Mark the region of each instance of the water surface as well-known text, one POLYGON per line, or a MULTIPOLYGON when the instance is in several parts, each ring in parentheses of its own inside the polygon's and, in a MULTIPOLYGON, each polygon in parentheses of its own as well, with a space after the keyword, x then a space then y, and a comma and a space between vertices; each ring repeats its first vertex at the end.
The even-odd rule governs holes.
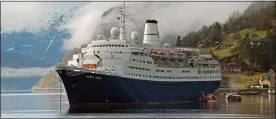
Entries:
POLYGON ((114 117, 121 118, 246 118, 275 118, 275 95, 266 95, 258 96, 254 95, 246 96, 242 96, 242 102, 227 102, 221 95, 218 101, 214 102, 197 104, 175 104, 157 105, 145 107, 134 108, 126 109, 106 110, 101 112, 71 113, 68 109, 69 107, 67 98, 64 92, 61 97, 59 93, 31 93, 31 91, 26 90, 24 91, 7 91, 1 92, 1 117, 6 118, 35 118, 33 117, 40 118, 102 118, 110 118, 114 117))

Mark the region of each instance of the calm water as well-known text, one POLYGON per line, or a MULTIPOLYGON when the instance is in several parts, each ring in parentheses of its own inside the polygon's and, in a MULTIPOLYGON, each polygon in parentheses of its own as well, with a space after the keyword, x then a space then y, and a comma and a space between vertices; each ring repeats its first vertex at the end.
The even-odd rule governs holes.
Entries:
POLYGON ((29 91, 8 91, 4 92, 1 92, 1 118, 16 118, 34 118, 32 117, 41 118, 103 118, 109 118, 113 117, 124 118, 161 118, 159 117, 166 118, 204 118, 238 118, 236 117, 245 118, 243 117, 252 118, 271 118, 275 117, 275 95, 253 96, 243 96, 241 102, 229 102, 225 101, 222 96, 219 101, 200 104, 180 104, 160 105, 149 107, 143 107, 132 109, 110 110, 103 112, 77 113, 72 113, 68 112, 68 102, 67 98, 65 94, 62 95, 60 108, 60 93, 32 93, 29 91))

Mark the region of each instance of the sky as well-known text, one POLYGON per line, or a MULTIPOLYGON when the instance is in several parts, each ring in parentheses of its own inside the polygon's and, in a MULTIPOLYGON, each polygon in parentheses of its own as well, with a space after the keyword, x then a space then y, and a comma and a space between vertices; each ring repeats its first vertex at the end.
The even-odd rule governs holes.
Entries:
MULTIPOLYGON (((1 32, 9 33, 14 31, 19 32, 23 30, 34 33, 37 33, 50 27, 51 19, 52 21, 57 14, 67 14, 69 9, 77 7, 79 8, 73 13, 73 17, 69 19, 63 24, 56 29, 65 30, 73 37, 64 40, 61 48, 66 51, 72 50, 74 48, 79 48, 82 44, 91 42, 93 33, 97 31, 97 27, 103 22, 117 22, 116 18, 119 14, 112 14, 104 19, 101 19, 102 13, 113 7, 119 6, 123 4, 122 2, 1 2, 1 25, 2 29, 1 32)), ((159 2, 155 3, 143 2, 127 2, 128 12, 131 16, 132 19, 143 22, 147 19, 156 19, 158 23, 160 35, 162 37, 169 34, 173 35, 176 34, 184 34, 192 30, 197 30, 204 25, 209 25, 216 21, 223 23, 233 11, 244 11, 251 2, 171 2, 159 2)), ((135 24, 128 24, 132 27, 135 27, 135 24)), ((21 69, 23 73, 26 70, 21 69)))

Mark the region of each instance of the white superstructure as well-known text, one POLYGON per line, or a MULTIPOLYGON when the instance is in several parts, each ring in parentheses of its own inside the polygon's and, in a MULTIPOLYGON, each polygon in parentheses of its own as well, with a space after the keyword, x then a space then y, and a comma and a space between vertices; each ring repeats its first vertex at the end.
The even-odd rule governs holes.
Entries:
POLYGON ((90 68, 84 65, 89 64, 91 70, 101 71, 108 72, 113 72, 114 75, 129 78, 140 80, 170 81, 202 81, 221 80, 220 66, 218 61, 212 58, 213 57, 209 54, 200 55, 198 49, 184 48, 172 48, 170 44, 161 45, 159 35, 157 21, 155 20, 147 20, 145 26, 144 36, 142 42, 138 40, 140 36, 138 32, 134 31, 131 34, 131 39, 126 39, 125 20, 125 9, 120 9, 122 10, 120 18, 122 22, 120 30, 120 33, 118 33, 118 28, 112 28, 111 30, 112 40, 103 39, 104 37, 100 35, 99 36, 98 40, 93 40, 86 48, 82 48, 80 53, 73 55, 73 60, 68 62, 69 65, 73 65, 79 67, 90 68))

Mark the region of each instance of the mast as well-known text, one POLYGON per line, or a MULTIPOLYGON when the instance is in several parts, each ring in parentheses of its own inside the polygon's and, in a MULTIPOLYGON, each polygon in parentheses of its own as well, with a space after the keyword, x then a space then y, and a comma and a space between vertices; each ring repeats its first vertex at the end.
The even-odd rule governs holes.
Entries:
POLYGON ((124 33, 124 37, 126 41, 126 19, 125 21, 126 17, 126 13, 124 12, 126 12, 126 8, 125 1, 124 2, 124 6, 123 9, 124 7, 123 13, 124 11, 123 16, 124 17, 123 20, 124 20, 123 23, 124 23, 123 25, 124 33))
POLYGON ((126 40, 126 30, 125 25, 126 27, 126 20, 125 22, 126 17, 125 10, 126 12, 125 2, 124 0, 123 8, 120 9, 121 11, 120 17, 117 18, 121 21, 120 30, 120 40, 126 40))

